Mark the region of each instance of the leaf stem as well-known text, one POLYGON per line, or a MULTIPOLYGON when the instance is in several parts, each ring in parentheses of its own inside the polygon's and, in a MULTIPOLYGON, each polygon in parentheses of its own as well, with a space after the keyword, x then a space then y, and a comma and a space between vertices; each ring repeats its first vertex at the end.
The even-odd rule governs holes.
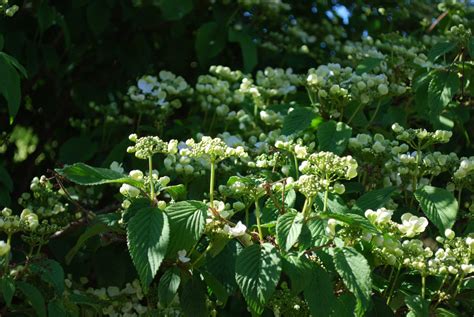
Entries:
POLYGON ((148 161, 149 169, 149 173, 150 191, 150 197, 152 202, 154 202, 155 198, 154 186, 153 179, 153 175, 152 156, 149 156, 148 161))
POLYGON ((210 180, 210 186, 209 190, 210 206, 212 208, 214 208, 214 191, 215 173, 215 160, 213 159, 211 159, 211 163, 210 180))
POLYGON ((257 226, 259 238, 260 242, 263 242, 263 237, 260 220, 261 214, 259 205, 258 201, 258 197, 255 201, 255 214, 257 226))
POLYGON ((399 264, 394 280, 392 284, 386 302, 388 306, 390 303, 391 298, 393 294, 394 289, 398 279, 401 268, 401 264, 399 264))

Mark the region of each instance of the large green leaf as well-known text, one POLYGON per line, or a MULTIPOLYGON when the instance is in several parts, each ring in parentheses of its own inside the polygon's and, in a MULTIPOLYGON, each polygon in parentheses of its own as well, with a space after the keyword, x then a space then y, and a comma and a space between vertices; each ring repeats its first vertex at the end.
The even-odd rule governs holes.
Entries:
POLYGON ((365 257, 353 248, 351 247, 335 248, 333 258, 336 271, 338 272, 347 288, 354 294, 357 299, 356 312, 357 316, 362 316, 368 308, 370 304, 371 290, 372 284, 370 267, 365 257))
POLYGON ((59 152, 59 159, 62 163, 67 164, 71 164, 77 162, 84 162, 90 160, 95 154, 97 150, 98 145, 89 138, 84 136, 78 137, 73 137, 68 140, 60 147, 59 152))
POLYGON ((207 308, 205 288, 204 284, 199 277, 200 276, 196 274, 183 285, 183 287, 180 298, 180 302, 181 306, 184 316, 189 317, 207 317, 209 316, 207 308))
POLYGON ((163 17, 167 20, 177 20, 181 19, 191 11, 193 7, 193 0, 178 0, 180 1, 172 0, 161 0, 160 7, 162 11, 163 17))
POLYGON ((419 295, 415 295, 411 296, 407 296, 405 297, 405 301, 407 305, 410 310, 408 314, 407 313, 407 317, 427 317, 430 315, 429 312, 429 302, 425 299, 424 299, 419 295))
POLYGON ((460 85, 459 79, 456 73, 451 71, 437 71, 432 74, 430 82, 428 88, 428 102, 430 109, 430 117, 432 121, 437 121, 440 114, 443 110, 451 101, 459 89, 460 85))
POLYGON ((357 199, 353 207, 353 211, 363 214, 367 209, 371 209, 375 210, 380 208, 384 206, 390 199, 391 195, 395 192, 396 188, 397 187, 391 186, 380 189, 371 191, 366 193, 357 199))
POLYGON ((456 219, 458 208, 458 203, 452 193, 444 189, 438 188, 431 186, 424 186, 415 192, 415 197, 420 204, 421 208, 430 221, 434 223, 441 232, 444 232, 444 230, 452 227, 456 219))
POLYGON ((144 288, 146 290, 156 274, 167 251, 170 236, 169 231, 168 219, 165 213, 156 208, 149 207, 139 210, 136 214, 129 222, 127 229, 128 248, 132 259, 144 288))
POLYGON ((297 241, 301 233, 304 222, 304 218, 303 214, 298 212, 290 211, 283 215, 278 218, 276 228, 277 241, 281 248, 288 252, 297 241))
POLYGON ((216 56, 224 49, 226 42, 227 35, 222 26, 221 26, 215 22, 209 22, 202 25, 197 31, 196 36, 195 47, 198 59, 201 64, 207 64, 209 60, 216 56))
POLYGON ((41 317, 46 317, 46 310, 45 301, 43 296, 39 289, 32 285, 26 282, 20 281, 16 281, 16 287, 25 295, 26 299, 31 305, 36 313, 36 316, 41 317))
POLYGON ((287 115, 284 119, 282 131, 281 133, 284 135, 288 135, 296 133, 304 130, 310 127, 312 122, 317 116, 313 110, 309 108, 301 107, 297 107, 287 115))
POLYGON ((352 133, 352 129, 346 124, 342 122, 337 122, 330 120, 319 125, 317 132, 317 137, 320 151, 327 151, 332 152, 338 155, 342 154, 346 148, 349 139, 352 133))
POLYGON ((176 257, 178 251, 183 250, 189 250, 198 240, 201 236, 205 228, 205 223, 208 208, 207 205, 199 201, 188 200, 190 201, 182 201, 168 206, 165 211, 168 216, 170 231, 170 241, 167 254, 172 257, 176 257))
POLYGON ((161 278, 159 282, 158 289, 158 297, 160 305, 167 307, 172 302, 176 295, 181 281, 180 270, 176 267, 172 267, 165 272, 161 278))
POLYGON ((312 270, 306 278, 310 280, 304 290, 304 297, 309 307, 312 316, 319 316, 323 317, 330 316, 332 310, 336 299, 334 293, 333 289, 334 289, 331 279, 330 275, 324 270, 321 267, 313 266, 312 270))
POLYGON ((110 169, 93 167, 83 163, 77 163, 72 165, 67 166, 61 169, 56 169, 56 172, 73 182, 80 185, 96 185, 112 183, 126 183, 136 187, 141 187, 142 183, 116 171, 110 169))
POLYGON ((228 299, 229 295, 229 294, 226 289, 226 288, 216 277, 209 273, 205 271, 201 272, 203 278, 209 289, 217 298, 217 299, 224 307, 228 299))
POLYGON ((42 280, 52 285, 55 289, 57 294, 60 295, 64 292, 65 286, 64 281, 65 277, 63 269, 59 263, 53 260, 49 259, 45 259, 39 262, 31 264, 31 271, 39 275, 42 280))
POLYGON ((238 31, 231 27, 228 34, 230 42, 238 42, 241 48, 242 55, 243 59, 244 72, 250 73, 257 64, 257 57, 258 59, 257 50, 257 46, 250 35, 243 31, 238 31))
POLYGON ((428 56, 429 61, 434 61, 439 57, 451 51, 456 47, 456 43, 454 42, 440 42, 433 46, 433 48, 429 51, 428 56))
POLYGON ((304 290, 312 281, 308 278, 311 274, 314 264, 308 260, 305 256, 289 255, 287 257, 283 258, 282 265, 283 272, 289 277, 291 284, 291 290, 294 295, 298 294, 304 290))
POLYGON ((270 243, 265 243, 261 245, 256 244, 246 248, 238 255, 236 262, 236 280, 245 299, 251 311, 258 315, 263 312, 265 304, 274 292, 280 278, 281 269, 281 260, 277 251, 270 243))
POLYGON ((15 292, 15 281, 10 277, 6 275, 5 275, 1 278, 0 283, 0 291, 7 306, 11 304, 12 299, 15 292))
POLYGON ((14 118, 18 112, 20 105, 21 98, 20 81, 20 77, 16 69, 6 57, 5 58, 6 54, 0 54, 0 94, 4 97, 7 102, 10 118, 10 123, 12 123, 14 118))

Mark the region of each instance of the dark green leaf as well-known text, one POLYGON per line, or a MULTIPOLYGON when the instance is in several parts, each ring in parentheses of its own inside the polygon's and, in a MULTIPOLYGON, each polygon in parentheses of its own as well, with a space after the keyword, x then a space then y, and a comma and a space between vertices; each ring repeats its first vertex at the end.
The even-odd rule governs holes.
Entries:
POLYGON ((301 107, 297 107, 287 115, 284 119, 282 131, 281 133, 284 135, 288 135, 296 133, 304 130, 310 127, 312 122, 317 116, 314 111, 308 108, 301 107))
POLYGON ((428 317, 429 315, 429 303, 426 299, 422 299, 420 295, 415 295, 413 296, 407 296, 405 297, 405 301, 410 310, 410 313, 406 316, 413 317, 428 317))
POLYGON ((2 183, 8 190, 10 193, 13 189, 13 182, 9 174, 5 168, 0 165, 0 183, 2 183))
POLYGON ((184 284, 183 289, 181 293, 180 300, 181 307, 185 317, 209 317, 207 309, 205 288, 204 283, 200 280, 199 276, 195 274, 184 284))
POLYGON ((59 317, 70 316, 70 315, 66 309, 62 300, 58 299, 52 299, 48 304, 48 317, 59 317))
POLYGON ((186 199, 187 192, 186 188, 183 184, 179 184, 179 185, 168 186, 163 188, 164 191, 170 195, 173 200, 177 201, 186 199))
POLYGON ((433 48, 429 51, 428 55, 428 59, 433 62, 439 57, 451 51, 456 47, 456 43, 452 42, 440 42, 433 46, 433 48))
POLYGON ((170 232, 167 215, 159 209, 150 207, 139 210, 133 218, 128 222, 127 233, 128 248, 133 262, 136 268, 144 289, 146 290, 156 274, 166 253, 169 244, 170 232))
POLYGON ((324 270, 320 267, 313 265, 312 271, 310 273, 307 277, 310 280, 304 290, 304 297, 309 307, 312 316, 319 316, 326 317, 330 315, 335 303, 335 296, 333 291, 334 287, 329 274, 324 270))
POLYGON ((170 241, 167 254, 171 257, 176 257, 179 250, 189 250, 200 238, 205 228, 205 223, 208 208, 207 205, 199 201, 188 200, 190 201, 182 201, 169 205, 165 210, 168 216, 170 231, 170 241))
POLYGON ((257 64, 258 58, 257 45, 253 40, 251 36, 243 31, 238 31, 232 28, 231 28, 228 35, 230 42, 236 42, 240 45, 242 53, 243 60, 244 72, 250 73, 257 64))
POLYGON ((167 20, 179 20, 189 13, 193 8, 193 0, 178 0, 180 1, 172 0, 161 0, 160 7, 162 11, 163 17, 167 20))
POLYGON ((91 159, 95 154, 98 148, 97 144, 92 141, 86 137, 72 137, 62 145, 59 150, 59 159, 62 163, 67 164, 71 164, 77 162, 85 162, 91 159))
POLYGON ((159 282, 158 289, 158 296, 160 305, 164 307, 169 306, 175 297, 181 281, 180 274, 180 270, 176 267, 172 267, 165 272, 161 278, 159 282))
POLYGON ((202 272, 201 272, 205 282, 206 283, 208 287, 217 298, 217 299, 221 304, 222 302, 222 306, 226 306, 225 305, 229 296, 228 292, 224 286, 217 278, 205 271, 204 271, 202 272))
POLYGON ((282 263, 283 271, 290 279, 292 293, 296 295, 303 291, 312 282, 310 278, 312 270, 314 266, 310 261, 303 256, 290 255, 284 258, 282 263))
POLYGON ((41 292, 34 286, 26 282, 21 281, 17 281, 16 286, 25 296, 27 301, 32 306, 38 317, 46 317, 46 310, 45 301, 43 296, 41 292))
POLYGON ((330 120, 319 125, 317 132, 317 137, 320 151, 327 151, 332 152, 338 155, 342 154, 346 148, 348 141, 352 134, 352 130, 349 126, 342 122, 337 122, 330 120))
POLYGON ((8 106, 10 118, 10 125, 19 110, 21 98, 20 83, 20 77, 18 73, 15 68, 11 65, 10 61, 5 58, 6 54, 1 53, 0 56, 0 94, 4 96, 8 106))
POLYGON ((345 214, 337 213, 322 213, 318 215, 323 219, 328 219, 330 218, 335 219, 348 224, 351 226, 357 227, 373 233, 379 233, 376 227, 375 227, 369 222, 367 218, 358 214, 352 213, 343 213, 345 214))
POLYGON ((278 243, 282 249, 288 252, 297 241, 301 233, 302 228, 304 223, 304 217, 302 213, 290 211, 285 214, 278 217, 276 228, 276 237, 278 243))
POLYGON ((198 59, 201 64, 207 64, 209 60, 216 56, 224 49, 226 42, 226 33, 221 25, 220 27, 216 22, 209 22, 202 25, 197 31, 195 45, 195 47, 198 59))
POLYGON ((421 208, 430 221, 431 220, 442 233, 446 229, 451 228, 456 220, 458 209, 458 203, 452 193, 444 189, 431 186, 424 186, 415 192, 415 197, 420 204, 421 208))
POLYGON ((335 267, 347 288, 353 293, 357 300, 356 313, 359 316, 363 316, 364 312, 369 308, 370 303, 372 282, 371 281, 371 269, 367 261, 364 256, 351 247, 335 248, 333 258, 335 267))
POLYGON ((98 185, 112 183, 125 183, 137 187, 141 187, 142 183, 127 176, 123 174, 113 170, 105 168, 99 168, 93 167, 83 163, 78 163, 71 165, 67 166, 61 169, 56 169, 56 172, 73 182, 80 185, 98 185))
POLYGON ((10 277, 6 275, 5 275, 1 278, 0 283, 0 290, 3 296, 5 302, 7 306, 10 306, 13 296, 15 292, 15 281, 10 277))
POLYGON ((358 198, 353 207, 353 211, 363 214, 367 209, 371 209, 375 210, 382 207, 390 200, 391 196, 395 191, 397 187, 391 186, 380 189, 371 191, 366 193, 359 198, 358 198))
POLYGON ((253 245, 244 249, 237 257, 236 266, 236 280, 249 307, 254 314, 262 314, 265 304, 274 292, 280 278, 281 269, 281 261, 278 253, 274 246, 268 243, 261 245, 253 245))
POLYGON ((42 280, 50 284, 54 287, 57 294, 60 295, 64 292, 65 286, 64 281, 65 277, 63 269, 59 263, 53 260, 49 259, 45 259, 40 262, 31 264, 31 271, 39 275, 42 280))
POLYGON ((440 114, 446 106, 450 103, 454 96, 458 91, 460 86, 460 82, 458 77, 456 73, 451 71, 438 71, 433 74, 428 87, 428 102, 430 109, 430 116, 431 120, 437 121, 440 114))

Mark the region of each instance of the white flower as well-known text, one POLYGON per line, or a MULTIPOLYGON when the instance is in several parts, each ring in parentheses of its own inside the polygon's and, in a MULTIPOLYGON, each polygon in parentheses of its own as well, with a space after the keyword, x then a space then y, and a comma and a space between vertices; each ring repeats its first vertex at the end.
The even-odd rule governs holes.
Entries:
POLYGON ((246 233, 247 228, 240 220, 233 228, 228 225, 225 225, 223 230, 227 233, 233 237, 237 237, 242 236, 246 233))
POLYGON ((445 237, 450 240, 454 239, 455 235, 455 232, 454 231, 450 229, 446 229, 444 233, 445 237))
POLYGON ((428 220, 427 219, 423 217, 419 217, 415 216, 410 213, 404 213, 401 218, 402 222, 403 223, 398 225, 398 229, 407 237, 413 237, 418 234, 424 232, 424 231, 428 224, 428 220))
POLYGON ((188 257, 186 257, 187 251, 185 250, 181 250, 177 252, 179 261, 183 263, 186 263, 190 261, 190 258, 188 257))
POLYGON ((365 216, 370 222, 374 224, 381 225, 388 223, 390 221, 393 214, 393 211, 385 209, 386 208, 381 208, 374 211, 370 209, 366 210, 365 215, 365 216))
POLYGON ((143 175, 144 175, 142 171, 138 170, 133 170, 129 172, 129 176, 134 179, 136 180, 140 180, 143 179, 143 175))
POLYGON ((120 188, 120 193, 125 196, 129 196, 133 198, 137 197, 140 194, 140 190, 137 188, 128 184, 123 184, 120 188))
POLYGON ((6 241, 0 240, 0 256, 3 256, 7 254, 10 250, 10 245, 5 242, 6 241))
POLYGON ((113 161, 110 165, 110 169, 117 172, 122 173, 124 172, 124 170, 122 166, 122 163, 119 163, 115 161, 113 161))
POLYGON ((336 232, 335 230, 338 223, 338 221, 334 219, 329 219, 326 226, 325 231, 330 237, 334 237, 336 232))

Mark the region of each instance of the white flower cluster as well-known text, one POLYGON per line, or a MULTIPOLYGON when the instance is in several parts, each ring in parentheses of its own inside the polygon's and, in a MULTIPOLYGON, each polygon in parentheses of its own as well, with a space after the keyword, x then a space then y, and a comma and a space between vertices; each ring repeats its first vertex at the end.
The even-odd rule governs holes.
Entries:
POLYGON ((230 114, 231 106, 242 103, 244 99, 244 95, 239 91, 237 89, 239 85, 234 83, 234 77, 241 77, 230 71, 224 71, 224 69, 217 66, 214 70, 217 76, 209 75, 203 75, 199 76, 196 85, 197 99, 203 111, 208 111, 214 108, 216 114, 221 117, 224 117, 230 114))
POLYGON ((425 129, 413 129, 411 128, 407 129, 403 128, 400 124, 396 123, 392 124, 392 129, 396 134, 397 139, 405 142, 410 145, 415 149, 421 147, 423 148, 433 144, 442 143, 448 143, 452 135, 452 131, 441 130, 437 130, 434 132, 429 132, 425 129))
POLYGON ((159 75, 159 79, 154 76, 146 75, 138 80, 137 86, 131 86, 128 91, 131 100, 137 102, 149 104, 160 107, 161 110, 167 111, 180 108, 182 105, 181 101, 178 97, 188 96, 192 94, 193 90, 181 76, 177 76, 170 72, 166 71, 160 71, 159 75))
POLYGON ((453 175, 453 180, 457 183, 459 183, 463 185, 468 185, 472 186, 474 182, 474 156, 470 156, 472 157, 463 157, 460 159, 459 166, 454 172, 453 175))
POLYGON ((20 216, 16 215, 12 215, 12 210, 6 207, 1 211, 0 220, 0 230, 8 234, 12 234, 16 232, 23 231, 35 231, 38 227, 40 223, 39 222, 38 215, 34 213, 29 209, 24 209, 20 216))
POLYGON ((230 147, 220 138, 212 138, 208 136, 202 136, 201 140, 196 143, 193 139, 189 139, 185 142, 188 148, 182 150, 180 154, 196 158, 203 158, 209 161, 214 162, 219 162, 227 158, 232 157, 246 158, 248 155, 245 150, 242 146, 238 146, 235 148, 230 147))
POLYGON ((300 164, 299 169, 302 173, 317 175, 329 182, 338 180, 339 179, 351 179, 357 176, 357 172, 358 162, 351 156, 347 156, 341 157, 331 152, 322 151, 309 155, 307 159, 300 164))
POLYGON ((142 159, 147 159, 151 157, 155 154, 160 153, 166 154, 170 153, 172 154, 177 153, 178 149, 177 146, 179 141, 175 140, 171 140, 168 142, 162 141, 159 137, 155 136, 149 136, 138 138, 136 134, 131 134, 128 139, 136 144, 128 147, 127 150, 128 153, 134 153, 137 158, 142 159))

